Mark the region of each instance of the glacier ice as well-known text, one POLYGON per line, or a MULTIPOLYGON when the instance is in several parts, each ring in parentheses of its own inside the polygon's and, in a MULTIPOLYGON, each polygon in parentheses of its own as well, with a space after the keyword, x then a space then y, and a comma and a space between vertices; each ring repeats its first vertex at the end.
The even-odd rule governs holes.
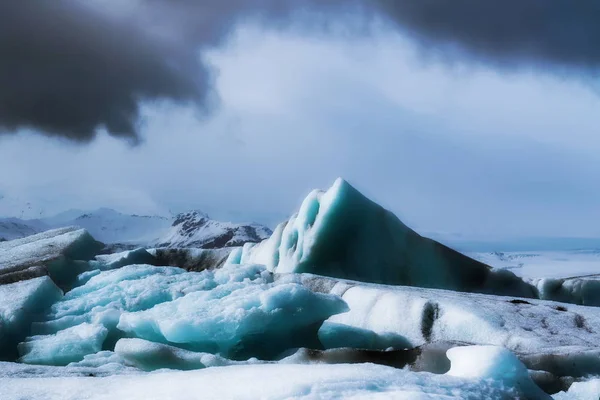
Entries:
POLYGON ((303 202, 298 213, 276 228, 271 237, 255 246, 244 246, 242 256, 232 258, 229 262, 254 263, 263 264, 276 273, 310 273, 369 282, 439 288, 471 292, 480 292, 527 297, 537 297, 535 289, 507 270, 493 271, 490 267, 461 254, 433 240, 422 237, 402 223, 394 214, 368 199, 344 180, 338 179, 328 191, 313 191, 303 202))
POLYGON ((320 328, 318 332, 318 339, 325 349, 342 348, 352 348, 370 350, 384 350, 389 348, 402 349, 413 347, 407 339, 402 336, 391 333, 378 334, 370 330, 348 325, 325 321, 320 328))
POLYGON ((576 304, 600 307, 600 276, 594 276, 571 278, 547 278, 533 279, 532 282, 537 288, 541 299, 572 303, 576 304))
POLYGON ((20 239, 0 243, 0 275, 25 271, 33 267, 40 266, 45 268, 55 283, 62 288, 69 288, 76 276, 80 273, 88 269, 87 261, 91 259, 102 249, 103 245, 97 241, 84 230, 71 227, 52 230, 20 239))
MULTIPOLYGON (((160 303, 167 302, 196 291, 204 291, 214 289, 221 285, 232 282, 242 285, 253 281, 266 282, 270 281, 270 274, 265 271, 263 266, 247 266, 200 272, 187 272, 179 268, 167 267, 157 267, 146 265, 132 265, 109 271, 97 271, 82 285, 71 290, 59 301, 51 306, 43 321, 32 323, 32 332, 35 336, 27 340, 28 346, 35 346, 36 341, 43 337, 49 336, 59 340, 64 339, 64 346, 69 346, 70 335, 62 336, 61 332, 87 323, 101 326, 107 329, 105 340, 101 345, 102 349, 112 347, 124 333, 116 328, 121 314, 127 311, 131 312, 149 309, 160 303)), ((51 353, 40 353, 34 358, 23 357, 23 361, 44 364, 54 363, 51 353)), ((101 350, 91 346, 87 351, 78 353, 79 360, 88 354, 101 350)), ((29 347, 22 346, 23 351, 29 347)))
POLYGON ((600 397, 600 379, 596 378, 581 382, 576 382, 572 384, 568 391, 555 394, 553 397, 556 400, 598 400, 600 397))
POLYGON ((29 334, 32 322, 42 313, 54 303, 62 298, 63 293, 48 276, 28 280, 0 286, 0 359, 14 359, 17 355, 17 344, 29 334))
POLYGON ((0 397, 5 400, 28 399, 60 400, 122 398, 143 400, 174 398, 185 400, 197 398, 200 392, 203 398, 272 399, 292 398, 323 399, 343 398, 348 399, 386 399, 390 398, 407 399, 443 399, 454 398, 478 400, 483 399, 522 399, 543 400, 551 398, 531 384, 518 361, 499 350, 495 352, 475 347, 457 349, 452 355, 453 360, 461 359, 461 371, 476 371, 478 362, 484 361, 491 371, 497 370, 501 372, 480 375, 456 376, 450 374, 438 375, 427 373, 419 373, 371 364, 306 365, 264 363, 253 365, 234 365, 223 368, 212 368, 183 372, 160 372, 138 375, 103 377, 93 379, 76 377, 15 379, 0 378, 0 397), (471 357, 473 353, 486 355, 475 358, 471 357), (517 371, 512 377, 507 371, 517 371))
POLYGON ((20 362, 32 364, 63 365, 83 360, 86 355, 94 354, 100 351, 108 333, 108 329, 101 325, 95 324, 83 323, 73 327, 62 330, 54 334, 29 337, 26 341, 19 344, 18 349, 21 355, 20 362))
POLYGON ((318 346, 317 331, 322 322, 330 316, 347 310, 346 304, 338 296, 315 293, 299 284, 251 284, 235 282, 221 285, 209 291, 195 292, 173 301, 158 305, 149 310, 122 314, 117 327, 128 334, 141 338, 162 343, 174 344, 194 350, 220 354, 226 357, 236 359, 244 359, 255 356, 264 359, 272 359, 289 348, 318 346))
POLYGON ((496 381, 502 382, 508 387, 517 387, 526 397, 537 399, 550 398, 541 389, 534 384, 530 377, 527 369, 512 352, 501 346, 465 346, 452 348, 447 351, 447 355, 451 363, 451 367, 446 375, 463 378, 484 380, 489 379, 496 381))
POLYGON ((515 352, 522 361, 531 369, 548 371, 558 377, 567 375, 577 377, 600 373, 600 353, 597 346, 600 341, 600 314, 596 308, 540 300, 456 292, 438 289, 377 285, 316 276, 308 274, 281 276, 277 281, 302 283, 316 291, 340 295, 351 309, 347 312, 332 316, 324 324, 335 323, 368 330, 380 335, 394 334, 403 337, 410 342, 411 347, 440 341, 470 344, 503 346, 515 352))
POLYGON ((89 261, 90 266, 90 270, 108 270, 117 269, 129 265, 136 265, 140 264, 151 265, 156 265, 157 259, 144 248, 139 248, 122 252, 104 255, 97 255, 93 260, 89 261))
POLYGON ((160 343, 153 342, 134 338, 122 338, 116 344, 114 352, 126 362, 144 371, 151 371, 161 369, 190 370, 199 369, 210 367, 234 365, 238 364, 259 363, 259 361, 255 359, 239 362, 234 361, 209 353, 195 352, 160 343))

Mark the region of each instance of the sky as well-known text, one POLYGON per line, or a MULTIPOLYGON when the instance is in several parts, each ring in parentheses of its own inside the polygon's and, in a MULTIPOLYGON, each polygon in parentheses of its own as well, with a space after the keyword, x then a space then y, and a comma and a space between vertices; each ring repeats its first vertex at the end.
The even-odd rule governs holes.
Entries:
MULTIPOLYGON (((456 28, 457 19, 444 23, 408 6, 392 10, 389 1, 374 1, 393 17, 362 20, 352 17, 339 18, 340 10, 318 9, 325 22, 291 24, 289 11, 273 8, 265 19, 229 19, 241 3, 228 0, 205 30, 202 23, 188 23, 185 15, 205 15, 188 4, 193 13, 169 8, 163 24, 152 23, 154 13, 165 10, 160 0, 147 9, 147 18, 131 19, 141 3, 133 1, 130 8, 96 0, 96 8, 84 12, 110 20, 119 29, 156 33, 172 46, 162 47, 132 34, 123 39, 128 47, 108 46, 105 53, 116 56, 93 59, 83 66, 98 80, 82 75, 53 86, 54 53, 35 60, 43 60, 30 74, 0 68, 0 126, 0 214, 19 216, 25 207, 27 216, 49 215, 72 208, 87 210, 106 206, 126 213, 165 214, 198 208, 219 219, 261 222, 272 226, 290 215, 313 188, 327 188, 339 175, 420 232, 443 232, 473 236, 600 236, 600 101, 597 68, 599 56, 591 50, 599 33, 589 31, 589 46, 579 36, 572 40, 579 46, 550 47, 553 31, 524 29, 512 22, 512 32, 491 33, 480 27, 456 28), (406 22, 406 15, 422 16, 424 23, 406 22), (514 47, 510 40, 530 47, 514 47)), ((77 53, 98 39, 97 31, 59 61, 77 66, 77 53)), ((32 33, 24 43, 36 57, 55 42, 40 47, 32 33)), ((477 11, 468 0, 455 3, 477 11)), ((12 47, 0 42, 0 55, 12 47)), ((70 12, 59 9, 51 11, 62 17, 70 12)), ((105 40, 119 40, 109 34, 105 40)))

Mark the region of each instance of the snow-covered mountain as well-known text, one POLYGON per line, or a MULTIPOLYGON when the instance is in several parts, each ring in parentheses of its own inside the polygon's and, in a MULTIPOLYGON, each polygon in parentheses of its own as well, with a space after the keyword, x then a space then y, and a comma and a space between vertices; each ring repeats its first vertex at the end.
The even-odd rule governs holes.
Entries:
POLYGON ((225 247, 240 246, 247 242, 256 243, 268 238, 272 232, 266 227, 259 224, 250 224, 246 225, 212 220, 205 214, 200 211, 191 211, 184 213, 178 214, 166 234, 162 235, 156 242, 157 247, 182 247, 217 248, 225 247))
POLYGON ((35 234, 43 231, 49 229, 47 225, 38 220, 33 220, 27 221, 16 218, 5 218, 0 220, 0 241, 4 241, 17 239, 35 234))
POLYGON ((125 248, 138 246, 214 248, 241 245, 247 242, 258 242, 268 237, 271 233, 270 229, 258 224, 239 224, 212 220, 205 214, 199 211, 191 211, 171 217, 132 215, 124 214, 108 208, 103 208, 90 212, 82 212, 78 210, 71 210, 49 218, 27 220, 15 218, 0 219, 0 241, 16 239, 42 232, 54 228, 66 226, 76 226, 86 229, 93 237, 102 242, 111 245, 118 245, 125 248))

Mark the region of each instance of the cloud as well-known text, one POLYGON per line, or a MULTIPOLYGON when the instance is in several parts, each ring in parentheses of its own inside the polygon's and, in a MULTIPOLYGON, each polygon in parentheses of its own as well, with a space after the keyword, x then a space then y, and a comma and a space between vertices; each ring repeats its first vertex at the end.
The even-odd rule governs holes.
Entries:
POLYGON ((581 0, 576 2, 569 0, 506 0, 502 1, 484 0, 427 0, 415 1, 375 0, 381 12, 400 27, 424 41, 423 45, 449 51, 453 48, 478 59, 504 65, 514 65, 525 64, 578 69, 598 75, 600 64, 600 3, 595 0, 581 0))
POLYGON ((179 45, 155 38, 135 25, 112 19, 79 3, 67 0, 0 2, 0 130, 15 131, 21 128, 30 128, 51 136, 58 136, 82 142, 90 141, 95 135, 98 128, 104 128, 112 135, 136 142, 140 101, 162 99, 203 104, 206 100, 209 84, 207 72, 199 65, 194 53, 179 45))
POLYGON ((370 22, 382 19, 414 39, 426 53, 438 55, 442 58, 481 62, 507 67, 538 67, 579 77, 597 77, 600 63, 600 4, 595 0, 508 0, 499 2, 489 0, 216 0, 212 1, 190 0, 52 0, 0 2, 0 132, 9 133, 28 128, 53 137, 62 137, 81 142, 90 142, 102 128, 112 135, 135 143, 139 141, 140 107, 146 102, 167 101, 193 104, 198 111, 211 111, 215 104, 211 68, 199 55, 200 51, 221 44, 239 22, 253 19, 273 28, 321 29, 340 24, 359 34, 367 34, 370 22))

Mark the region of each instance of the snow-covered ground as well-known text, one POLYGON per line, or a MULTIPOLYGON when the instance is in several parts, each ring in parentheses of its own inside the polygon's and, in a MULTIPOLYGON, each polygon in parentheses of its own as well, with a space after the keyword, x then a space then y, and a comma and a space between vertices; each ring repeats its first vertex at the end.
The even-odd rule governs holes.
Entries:
MULTIPOLYGON (((541 399, 598 399, 600 387, 594 377, 600 376, 600 279, 547 279, 591 273, 598 255, 590 251, 575 251, 576 257, 566 261, 565 252, 549 252, 476 254, 486 264, 472 259, 437 242, 421 236, 344 181, 339 179, 328 191, 313 191, 295 214, 262 243, 245 243, 243 247, 212 249, 141 249, 101 256, 102 246, 85 229, 63 228, 0 243, 0 361, 0 395, 0 399, 242 399, 327 398, 472 399, 541 399)), ((170 224, 166 243, 210 247, 240 245, 248 239, 256 241, 269 234, 258 227, 216 223, 198 211, 181 215, 170 224)), ((164 222, 104 211, 75 218, 106 234, 132 237, 150 232, 164 222)))
POLYGON ((592 249, 590 250, 537 251, 519 252, 498 252, 476 253, 466 253, 467 255, 496 268, 508 269, 520 276, 533 279, 542 277, 549 278, 564 278, 577 277, 600 274, 600 249, 592 249))

